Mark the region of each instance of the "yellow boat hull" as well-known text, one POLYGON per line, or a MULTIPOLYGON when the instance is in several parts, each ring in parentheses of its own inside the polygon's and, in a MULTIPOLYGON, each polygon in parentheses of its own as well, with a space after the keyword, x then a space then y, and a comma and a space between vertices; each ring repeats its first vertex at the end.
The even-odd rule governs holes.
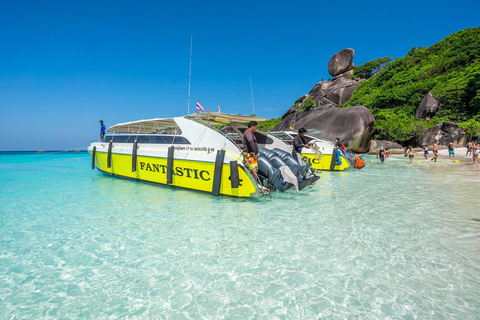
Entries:
MULTIPOLYGON (((332 155, 330 154, 323 154, 323 155, 320 160, 315 154, 307 154, 303 153, 301 157, 305 157, 309 159, 311 164, 312 164, 311 168, 313 169, 320 170, 330 170, 331 163, 332 159, 332 155)), ((333 171, 342 171, 347 169, 350 168, 350 164, 342 155, 341 160, 341 164, 339 165, 335 165, 333 171)))
MULTIPOLYGON (((111 158, 111 165, 109 169, 107 166, 107 153, 96 151, 94 162, 97 169, 105 173, 121 177, 154 183, 207 192, 212 192, 214 176, 215 163, 209 162, 173 159, 173 169, 172 184, 167 184, 167 158, 137 155, 136 171, 132 173, 132 156, 127 154, 120 154, 112 153, 111 158)), ((237 197, 260 197, 260 192, 256 183, 252 175, 243 167, 238 165, 239 186, 232 189, 230 177, 231 173, 230 164, 223 164, 219 194, 237 197)))

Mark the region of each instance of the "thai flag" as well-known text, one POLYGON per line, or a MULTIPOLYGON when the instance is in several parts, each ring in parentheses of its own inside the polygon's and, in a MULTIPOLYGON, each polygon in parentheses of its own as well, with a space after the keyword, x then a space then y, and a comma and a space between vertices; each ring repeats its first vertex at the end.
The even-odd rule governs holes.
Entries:
POLYGON ((196 109, 197 111, 204 112, 205 109, 204 108, 199 102, 197 99, 196 109))
POLYGON ((218 105, 218 113, 222 112, 220 110, 220 105, 218 105))

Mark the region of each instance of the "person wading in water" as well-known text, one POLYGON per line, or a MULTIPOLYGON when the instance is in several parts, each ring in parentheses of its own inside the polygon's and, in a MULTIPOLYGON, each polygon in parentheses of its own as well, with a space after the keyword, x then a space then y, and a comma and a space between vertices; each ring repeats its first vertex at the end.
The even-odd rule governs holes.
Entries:
POLYGON ((433 150, 434 158, 431 159, 431 161, 437 162, 438 154, 438 147, 439 141, 437 140, 433 147, 433 150))
POLYGON ((385 158, 385 151, 383 145, 379 150, 377 154, 377 159, 380 158, 381 163, 384 164, 385 158))

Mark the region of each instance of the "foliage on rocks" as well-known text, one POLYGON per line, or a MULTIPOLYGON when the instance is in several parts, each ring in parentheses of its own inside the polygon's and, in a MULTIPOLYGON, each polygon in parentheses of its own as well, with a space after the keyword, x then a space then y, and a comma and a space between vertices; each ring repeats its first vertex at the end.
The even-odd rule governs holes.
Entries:
MULTIPOLYGON (((419 130, 431 127, 441 121, 465 122, 479 115, 480 111, 480 27, 466 29, 453 34, 428 48, 420 47, 411 49, 405 57, 395 59, 368 80, 363 82, 354 92, 352 98, 340 107, 363 105, 370 109, 376 120, 377 138, 399 141, 405 141, 419 134, 419 130), (431 120, 418 119, 413 116, 422 99, 429 91, 438 100, 440 109, 431 120)), ((381 62, 386 63, 385 57, 367 63, 355 69, 358 74, 364 74, 368 77, 370 70, 381 62)))
POLYGON ((374 75, 377 72, 386 66, 393 59, 390 57, 383 57, 385 58, 381 58, 370 61, 361 66, 357 67, 353 70, 353 76, 356 77, 364 79, 368 79, 374 75))
POLYGON ((317 106, 317 102, 313 100, 313 97, 309 95, 300 103, 298 103, 298 110, 303 111, 307 111, 317 106))
POLYGON ((276 118, 268 120, 263 122, 259 122, 257 128, 258 126, 258 129, 264 132, 268 132, 269 131, 277 125, 282 119, 282 117, 278 117, 280 118, 276 118))

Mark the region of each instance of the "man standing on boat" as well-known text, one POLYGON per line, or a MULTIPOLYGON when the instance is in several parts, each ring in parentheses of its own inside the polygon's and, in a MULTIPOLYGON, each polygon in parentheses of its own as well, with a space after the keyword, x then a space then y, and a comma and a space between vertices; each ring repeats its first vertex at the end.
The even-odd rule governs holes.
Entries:
POLYGON ((254 133, 257 129, 257 125, 258 125, 256 121, 250 121, 248 128, 244 133, 242 138, 243 148, 244 157, 245 157, 249 165, 251 166, 252 170, 257 171, 258 146, 256 137, 255 137, 254 133))
POLYGON ((254 134, 254 133, 257 129, 257 125, 258 125, 256 121, 250 121, 248 128, 244 133, 242 140, 243 146, 243 151, 244 153, 248 153, 255 156, 258 155, 258 147, 257 140, 254 134))
POLYGON ((309 148, 309 146, 306 142, 304 138, 305 133, 307 132, 305 128, 300 128, 298 131, 298 135, 294 137, 293 142, 293 147, 292 154, 293 158, 297 160, 301 165, 302 161, 301 158, 301 154, 303 147, 308 148, 309 148))
POLYGON ((103 125, 103 120, 100 120, 100 126, 101 124, 100 133, 100 138, 103 143, 104 139, 106 128, 104 124, 103 125))

